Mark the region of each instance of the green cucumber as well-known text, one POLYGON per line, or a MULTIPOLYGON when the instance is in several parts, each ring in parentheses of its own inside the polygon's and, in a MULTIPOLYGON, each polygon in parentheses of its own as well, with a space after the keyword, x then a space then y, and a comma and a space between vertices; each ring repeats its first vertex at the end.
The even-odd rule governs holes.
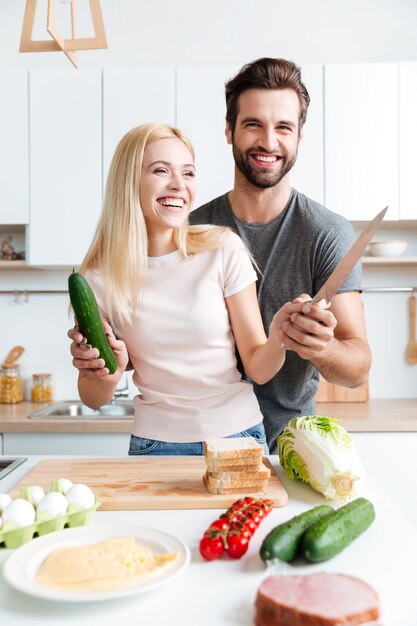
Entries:
POLYGON ((375 519, 375 511, 371 502, 364 498, 358 498, 324 517, 308 528, 303 537, 301 543, 301 551, 303 555, 308 561, 315 562, 319 562, 327 560, 339 553, 368 528, 375 519))
POLYGON ((73 271, 68 280, 68 286, 70 299, 80 331, 91 346, 98 349, 100 358, 103 358, 110 374, 114 374, 117 369, 117 361, 115 355, 108 342, 103 326, 96 299, 94 294, 86 279, 79 273, 73 271))
POLYGON ((319 505, 277 526, 265 537, 260 550, 260 556, 264 562, 276 558, 288 562, 292 561, 297 554, 302 536, 305 531, 309 527, 322 517, 329 514, 334 513, 334 509, 328 505, 319 505))

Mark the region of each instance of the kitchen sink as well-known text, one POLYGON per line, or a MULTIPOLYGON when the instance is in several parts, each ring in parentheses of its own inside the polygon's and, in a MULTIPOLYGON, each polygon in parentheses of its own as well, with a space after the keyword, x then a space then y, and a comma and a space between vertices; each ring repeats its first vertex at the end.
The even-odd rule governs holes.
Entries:
POLYGON ((118 400, 118 401, 104 405, 98 409, 92 409, 84 404, 80 401, 68 401, 55 403, 45 407, 29 415, 28 418, 34 420, 55 419, 72 420, 95 419, 133 419, 134 411, 133 402, 125 400, 118 400))
POLYGON ((1 457, 0 462, 0 480, 8 474, 16 469, 22 463, 27 460, 27 457, 15 458, 7 458, 1 457))

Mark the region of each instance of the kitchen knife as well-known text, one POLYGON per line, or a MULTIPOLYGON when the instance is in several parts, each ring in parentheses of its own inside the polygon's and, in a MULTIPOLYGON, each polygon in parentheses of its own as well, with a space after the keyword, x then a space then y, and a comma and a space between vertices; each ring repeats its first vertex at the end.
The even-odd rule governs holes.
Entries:
POLYGON ((382 221, 388 209, 388 205, 371 221, 342 259, 318 292, 313 298, 311 302, 313 304, 318 302, 323 299, 329 304, 334 296, 364 252, 368 244, 374 235, 382 221))

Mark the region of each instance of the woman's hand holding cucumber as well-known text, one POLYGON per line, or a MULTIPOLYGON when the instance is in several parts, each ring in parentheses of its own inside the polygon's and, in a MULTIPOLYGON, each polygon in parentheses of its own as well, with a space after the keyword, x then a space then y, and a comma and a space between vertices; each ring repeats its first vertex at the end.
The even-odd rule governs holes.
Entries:
POLYGON ((86 339, 81 333, 77 325, 68 331, 68 336, 72 341, 70 348, 73 359, 73 364, 85 377, 95 379, 105 378, 109 375, 117 383, 126 369, 129 358, 125 343, 121 340, 116 339, 110 326, 107 322, 103 322, 103 327, 107 337, 108 342, 115 355, 117 363, 117 369, 115 373, 110 375, 109 370, 105 365, 104 359, 100 357, 99 350, 88 344, 86 339))

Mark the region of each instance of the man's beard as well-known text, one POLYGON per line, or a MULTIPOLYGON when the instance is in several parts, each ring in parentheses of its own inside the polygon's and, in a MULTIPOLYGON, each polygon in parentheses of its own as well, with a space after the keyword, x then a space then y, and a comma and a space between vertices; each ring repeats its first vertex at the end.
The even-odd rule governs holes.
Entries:
MULTIPOLYGON (((242 174, 253 186, 264 189, 276 186, 282 179, 292 168, 296 162, 297 154, 296 152, 292 157, 282 156, 280 162, 281 166, 278 171, 272 172, 266 168, 262 170, 256 169, 252 165, 250 153, 254 151, 253 147, 245 153, 240 153, 234 143, 232 147, 234 159, 237 167, 242 174)), ((266 155, 269 154, 261 150, 256 149, 257 152, 262 152, 266 155)))

